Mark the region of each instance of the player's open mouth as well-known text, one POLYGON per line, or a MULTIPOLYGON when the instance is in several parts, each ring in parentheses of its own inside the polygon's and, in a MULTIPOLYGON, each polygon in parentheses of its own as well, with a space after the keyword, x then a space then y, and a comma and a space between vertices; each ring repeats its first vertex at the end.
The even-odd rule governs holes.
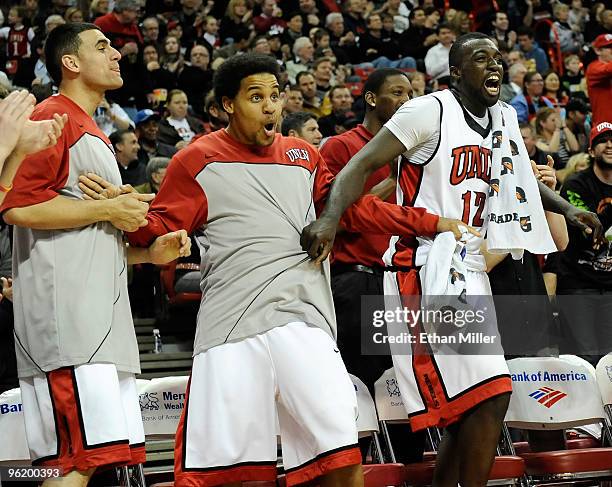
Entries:
POLYGON ((490 96, 498 96, 500 92, 501 86, 501 78, 498 73, 493 73, 487 77, 484 83, 485 89, 490 96))
POLYGON ((270 137, 275 135, 275 125, 277 125, 273 122, 271 122, 264 125, 264 131, 266 135, 266 136, 270 137))

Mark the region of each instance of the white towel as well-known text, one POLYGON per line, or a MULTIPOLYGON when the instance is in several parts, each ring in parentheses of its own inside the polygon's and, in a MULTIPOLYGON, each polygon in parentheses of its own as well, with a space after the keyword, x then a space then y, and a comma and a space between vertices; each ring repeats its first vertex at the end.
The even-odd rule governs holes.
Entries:
POLYGON ((514 259, 522 259, 523 251, 527 250, 535 254, 548 254, 557 250, 551 236, 540 198, 538 185, 533 173, 529 157, 521 136, 515 109, 501 101, 489 108, 492 119, 492 163, 488 209, 487 250, 492 253, 511 253, 514 259))
MULTIPOLYGON (((465 244, 460 241, 456 241, 453 232, 443 232, 436 236, 429 250, 426 263, 419 272, 422 292, 421 305, 424 311, 441 311, 447 309, 451 309, 455 311, 462 309, 471 309, 466 298, 466 273, 469 266, 465 260, 466 252, 465 244)), ((427 333, 435 333, 440 324, 426 313, 422 323, 427 333)), ((462 327, 464 323, 452 321, 455 326, 462 327)))

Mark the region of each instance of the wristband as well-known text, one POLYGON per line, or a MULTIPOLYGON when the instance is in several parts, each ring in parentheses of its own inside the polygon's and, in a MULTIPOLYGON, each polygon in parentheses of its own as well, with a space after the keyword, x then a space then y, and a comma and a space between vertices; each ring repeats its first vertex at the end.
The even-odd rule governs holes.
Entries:
POLYGON ((8 187, 1 184, 0 185, 0 192, 7 193, 13 188, 13 186, 12 184, 8 186, 8 187))

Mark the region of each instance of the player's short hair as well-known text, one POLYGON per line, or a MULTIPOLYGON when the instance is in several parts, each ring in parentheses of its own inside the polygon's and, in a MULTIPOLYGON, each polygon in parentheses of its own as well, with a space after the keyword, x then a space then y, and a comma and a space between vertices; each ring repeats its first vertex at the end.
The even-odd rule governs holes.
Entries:
POLYGON ((215 73, 213 81, 214 90, 216 99, 220 106, 223 107, 223 96, 232 99, 239 93, 241 81, 245 78, 252 75, 266 73, 274 75, 279 83, 279 66, 275 59, 271 56, 254 53, 246 53, 239 55, 233 56, 222 64, 215 73))
POLYGON ((407 73, 395 68, 380 68, 371 73, 364 84, 362 94, 367 111, 372 109, 365 100, 366 93, 371 92, 377 96, 380 92, 381 88, 385 82, 387 78, 397 75, 402 75, 409 79, 407 73))
POLYGON ((49 74, 58 87, 62 81, 62 57, 65 55, 77 55, 81 44, 79 36, 80 33, 90 30, 100 30, 98 26, 90 23, 76 23, 70 22, 58 26, 50 32, 45 42, 45 52, 46 68, 49 74))
POLYGON ((152 183, 152 176, 156 173, 163 169, 168 167, 171 159, 167 157, 157 156, 159 157, 154 157, 149 160, 146 166, 145 171, 146 178, 149 183, 152 183))
POLYGON ((465 34, 456 39, 450 49, 449 56, 449 67, 459 67, 461 64, 465 53, 464 46, 470 42, 474 40, 483 39, 487 39, 491 40, 491 37, 485 34, 478 32, 472 32, 465 34))
POLYGON ((317 120, 316 116, 312 113, 308 112, 296 112, 286 115, 284 118, 281 125, 281 133, 285 136, 289 135, 289 130, 294 130, 301 134, 304 125, 308 120, 312 119, 317 120))

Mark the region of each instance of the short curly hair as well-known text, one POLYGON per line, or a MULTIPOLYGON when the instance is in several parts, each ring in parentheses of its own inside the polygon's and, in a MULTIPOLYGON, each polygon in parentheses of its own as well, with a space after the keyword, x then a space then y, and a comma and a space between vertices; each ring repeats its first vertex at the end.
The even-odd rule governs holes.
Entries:
POLYGON ((274 58, 268 55, 253 53, 246 53, 239 55, 235 55, 223 63, 217 70, 214 76, 213 83, 215 96, 219 106, 223 106, 222 99, 225 97, 231 99, 235 98, 239 91, 241 82, 246 77, 257 74, 268 73, 274 75, 280 83, 279 65, 274 58))

